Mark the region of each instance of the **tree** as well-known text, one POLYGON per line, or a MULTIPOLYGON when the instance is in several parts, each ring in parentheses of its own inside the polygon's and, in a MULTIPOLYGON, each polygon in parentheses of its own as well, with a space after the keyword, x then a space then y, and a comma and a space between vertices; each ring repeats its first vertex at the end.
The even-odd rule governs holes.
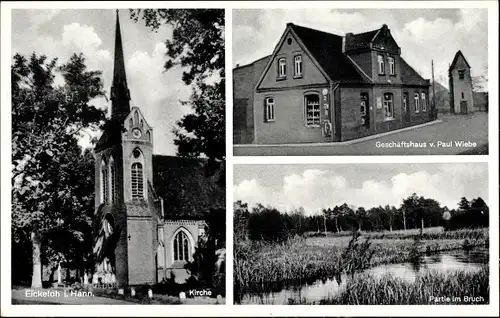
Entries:
POLYGON ((96 97, 104 96, 101 72, 87 70, 83 55, 73 55, 66 64, 57 68, 57 58, 47 62, 47 56, 37 56, 34 52, 28 60, 23 55, 15 54, 11 68, 12 121, 12 227, 14 239, 28 237, 32 246, 32 257, 33 265, 32 288, 41 287, 42 255, 42 243, 52 232, 65 231, 72 234, 78 241, 83 241, 84 233, 72 226, 78 223, 89 223, 87 209, 93 209, 92 194, 83 191, 77 181, 81 170, 75 171, 81 159, 81 150, 78 146, 76 138, 84 128, 97 129, 104 119, 104 112, 92 106, 89 102, 96 97), (61 87, 54 85, 55 72, 60 72, 65 82, 61 87))
POLYGON ((164 65, 164 69, 168 70, 177 65, 185 68, 182 79, 186 85, 194 84, 193 91, 190 101, 184 104, 191 106, 194 112, 187 115, 177 122, 177 126, 174 130, 176 137, 175 143, 178 148, 178 155, 191 157, 208 156, 211 168, 218 169, 217 162, 225 159, 225 53, 224 38, 225 28, 224 9, 130 9, 130 16, 136 22, 140 19, 144 20, 146 26, 157 31, 161 25, 167 24, 173 27, 173 37, 165 42, 167 50, 167 60, 164 65))
POLYGON ((458 204, 459 209, 463 211, 468 211, 470 207, 470 203, 467 199, 466 197, 462 197, 459 203, 458 204))

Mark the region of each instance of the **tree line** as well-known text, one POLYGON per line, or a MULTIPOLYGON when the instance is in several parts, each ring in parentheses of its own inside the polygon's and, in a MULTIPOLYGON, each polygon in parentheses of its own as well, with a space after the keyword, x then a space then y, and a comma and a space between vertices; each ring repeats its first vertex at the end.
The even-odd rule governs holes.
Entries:
POLYGON ((351 206, 346 203, 329 208, 323 209, 320 214, 306 215, 304 209, 300 208, 284 213, 273 207, 258 204, 250 210, 248 204, 238 201, 234 203, 234 230, 235 240, 249 239, 254 240, 282 240, 294 235, 328 235, 328 233, 339 233, 345 231, 391 231, 396 230, 419 229, 430 227, 442 226, 446 230, 465 228, 487 227, 489 223, 489 209, 484 200, 480 197, 473 199, 469 202, 465 197, 461 198, 457 209, 450 210, 446 207, 442 207, 436 200, 414 194, 404 198, 399 208, 390 205, 374 207, 369 209, 351 206))

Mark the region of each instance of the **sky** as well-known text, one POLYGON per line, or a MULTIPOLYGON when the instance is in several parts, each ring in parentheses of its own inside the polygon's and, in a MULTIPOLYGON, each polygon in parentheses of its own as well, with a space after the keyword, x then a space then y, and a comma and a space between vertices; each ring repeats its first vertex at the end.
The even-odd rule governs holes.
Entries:
MULTIPOLYGON (((128 10, 119 10, 126 71, 131 98, 131 106, 138 106, 153 129, 153 150, 154 154, 175 155, 176 149, 173 143, 174 136, 172 132, 176 121, 191 110, 188 106, 182 106, 180 102, 189 100, 191 89, 181 81, 182 69, 177 67, 164 72, 163 65, 167 59, 164 41, 172 38, 172 29, 168 26, 162 26, 156 33, 145 27, 144 21, 134 22, 129 18, 128 10)), ((34 52, 47 55, 49 59, 57 57, 59 62, 66 63, 72 54, 82 52, 87 59, 89 69, 103 71, 104 88, 108 97, 112 80, 116 15, 116 10, 89 9, 67 10, 18 9, 12 11, 12 55, 19 53, 26 56, 34 52)), ((109 110, 111 103, 102 98, 91 102, 96 106, 109 110)), ((83 138, 79 143, 84 146, 88 145, 88 138, 83 138)), ((56 83, 60 83, 62 78, 56 77, 56 83)))
POLYGON ((393 36, 401 49, 401 56, 426 79, 431 79, 431 60, 434 60, 435 80, 448 87, 447 76, 447 70, 458 50, 462 51, 471 66, 472 77, 484 74, 488 58, 488 38, 487 34, 488 18, 487 9, 346 9, 317 9, 285 10, 281 9, 251 10, 233 10, 233 66, 247 64, 272 53, 284 31, 288 22, 343 36, 348 32, 359 33, 380 28, 383 24, 387 24, 393 36))
POLYGON ((258 203, 275 207, 282 211, 290 211, 302 206, 307 214, 315 214, 322 209, 345 203, 358 207, 370 208, 376 206, 389 204, 399 207, 403 199, 413 193, 436 200, 442 205, 451 209, 456 208, 460 198, 464 196, 470 200, 479 196, 488 202, 488 171, 486 163, 408 164, 334 164, 324 165, 308 164, 298 165, 292 164, 270 165, 234 165, 234 201, 240 200, 254 206, 258 203))

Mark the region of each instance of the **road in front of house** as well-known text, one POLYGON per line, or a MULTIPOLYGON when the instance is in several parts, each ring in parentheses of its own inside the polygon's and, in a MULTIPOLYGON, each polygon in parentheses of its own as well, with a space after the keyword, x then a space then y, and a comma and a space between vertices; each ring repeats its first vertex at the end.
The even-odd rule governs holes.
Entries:
POLYGON ((488 139, 488 113, 478 112, 470 115, 440 115, 438 119, 443 122, 430 125, 393 133, 375 138, 343 145, 334 143, 307 145, 266 145, 260 147, 256 145, 240 145, 233 147, 233 156, 307 156, 330 155, 454 155, 481 149, 482 153, 487 149, 488 139), (476 147, 470 147, 473 143, 476 147))

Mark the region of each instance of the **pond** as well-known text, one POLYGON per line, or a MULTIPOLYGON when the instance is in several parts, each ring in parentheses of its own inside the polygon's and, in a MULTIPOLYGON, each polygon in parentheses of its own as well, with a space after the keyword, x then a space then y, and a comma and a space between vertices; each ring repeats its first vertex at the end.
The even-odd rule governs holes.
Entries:
MULTIPOLYGON (((414 281, 416 277, 430 271, 434 271, 447 272, 455 270, 463 270, 472 271, 479 270, 483 264, 489 263, 488 249, 483 247, 477 247, 471 250, 459 250, 449 251, 433 254, 429 256, 424 255, 419 263, 407 263, 389 264, 377 266, 364 271, 366 273, 370 273, 380 277, 388 273, 394 276, 410 281, 414 281)), ((334 279, 325 279, 319 280, 311 284, 306 284, 293 286, 274 292, 255 294, 246 293, 240 296, 239 304, 273 304, 280 305, 287 304, 289 299, 299 300, 304 298, 308 301, 319 301, 325 298, 338 295, 342 290, 348 280, 347 276, 343 275, 340 284, 334 279)))

